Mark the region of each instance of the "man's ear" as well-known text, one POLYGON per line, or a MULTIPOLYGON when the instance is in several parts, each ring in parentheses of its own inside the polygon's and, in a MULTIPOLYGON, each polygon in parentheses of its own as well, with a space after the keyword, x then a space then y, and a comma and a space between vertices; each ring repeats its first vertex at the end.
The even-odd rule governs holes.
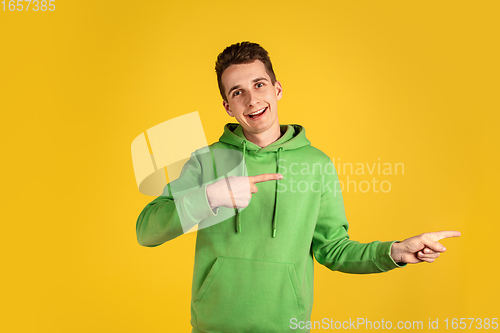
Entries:
POLYGON ((234 117, 234 115, 229 106, 228 102, 224 101, 223 100, 223 105, 226 111, 230 117, 234 117))
POLYGON ((276 93, 277 97, 277 100, 280 100, 282 98, 283 90, 283 89, 280 82, 278 81, 276 81, 275 84, 276 93))

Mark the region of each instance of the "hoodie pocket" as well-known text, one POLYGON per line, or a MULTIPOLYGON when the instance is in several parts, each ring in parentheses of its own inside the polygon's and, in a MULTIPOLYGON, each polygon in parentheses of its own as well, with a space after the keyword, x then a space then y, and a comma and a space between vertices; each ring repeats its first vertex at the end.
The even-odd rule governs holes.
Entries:
POLYGON ((301 321, 304 316, 304 307, 303 298, 293 263, 281 263, 219 257, 214 264, 200 289, 193 299, 193 303, 199 328, 212 331, 225 332, 282 332, 290 328, 290 321, 293 317, 301 321))

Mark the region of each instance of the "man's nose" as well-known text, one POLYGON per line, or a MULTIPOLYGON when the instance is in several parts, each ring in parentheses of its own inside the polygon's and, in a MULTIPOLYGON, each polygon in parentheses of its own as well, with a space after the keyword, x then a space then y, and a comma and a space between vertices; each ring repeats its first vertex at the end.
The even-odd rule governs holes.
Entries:
POLYGON ((250 91, 247 95, 248 99, 247 103, 249 107, 255 106, 255 105, 259 103, 259 100, 256 94, 255 93, 250 91))

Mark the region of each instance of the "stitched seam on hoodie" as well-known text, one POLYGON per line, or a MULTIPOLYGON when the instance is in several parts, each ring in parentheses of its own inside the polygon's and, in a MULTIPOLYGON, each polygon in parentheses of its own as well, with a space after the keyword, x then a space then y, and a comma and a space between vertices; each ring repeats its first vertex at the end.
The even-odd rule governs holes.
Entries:
MULTIPOLYGON (((196 310, 201 303, 206 295, 206 294, 210 288, 211 285, 215 279, 223 263, 224 259, 220 259, 222 260, 218 266, 216 271, 214 273, 211 280, 203 294, 198 302, 199 303, 195 306, 196 310)), ((215 266, 215 263, 214 264, 215 266)))
POLYGON ((355 262, 364 263, 372 261, 379 258, 370 259, 366 260, 349 260, 337 261, 333 260, 333 261, 326 260, 326 257, 320 254, 321 255, 316 255, 316 252, 315 255, 316 259, 322 259, 323 262, 336 263, 334 262, 350 263, 355 262))
POLYGON ((295 289, 292 278, 291 279, 291 274, 292 274, 290 266, 288 266, 287 269, 288 276, 292 287, 292 289, 294 293, 297 305, 297 307, 299 311, 299 313, 303 312, 301 311, 299 302, 297 292, 295 289))
POLYGON ((183 210, 186 214, 190 220, 191 222, 196 224, 197 223, 195 219, 191 215, 189 212, 189 211, 186 206, 185 199, 185 195, 182 199, 182 206, 183 210))

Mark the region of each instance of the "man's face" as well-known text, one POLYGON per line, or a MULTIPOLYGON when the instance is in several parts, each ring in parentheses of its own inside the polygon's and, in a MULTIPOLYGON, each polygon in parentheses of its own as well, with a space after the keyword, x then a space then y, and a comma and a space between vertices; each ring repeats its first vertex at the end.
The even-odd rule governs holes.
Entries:
POLYGON ((264 65, 259 59, 251 63, 246 64, 230 65, 223 73, 221 79, 227 98, 227 102, 223 101, 224 108, 231 117, 235 117, 238 122, 242 127, 245 133, 252 134, 257 134, 265 132, 279 125, 277 110, 277 101, 281 99, 282 95, 282 89, 281 85, 278 81, 273 85, 264 65))

